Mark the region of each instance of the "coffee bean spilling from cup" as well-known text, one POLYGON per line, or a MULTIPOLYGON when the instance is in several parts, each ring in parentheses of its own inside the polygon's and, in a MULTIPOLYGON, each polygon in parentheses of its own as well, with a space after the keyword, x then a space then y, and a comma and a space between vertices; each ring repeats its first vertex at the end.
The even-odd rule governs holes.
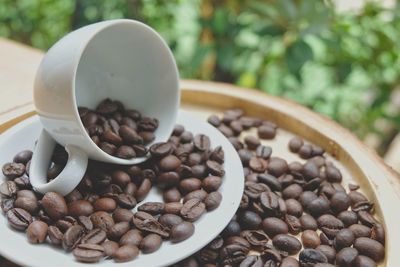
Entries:
POLYGON ((124 105, 119 101, 114 101, 108 98, 100 102, 94 111, 83 106, 78 108, 80 118, 87 132, 94 143, 107 154, 124 159, 130 159, 136 157, 141 157, 147 154, 147 150, 146 145, 154 141, 157 128, 159 123, 157 119, 143 116, 139 111, 131 109, 125 109, 124 105))
POLYGON ((245 176, 245 189, 239 209, 222 233, 205 247, 192 256, 172 266, 178 267, 193 266, 215 267, 220 266, 258 267, 334 267, 376 267, 384 258, 385 233, 383 225, 373 216, 374 205, 359 190, 359 185, 349 184, 347 190, 342 184, 342 174, 338 168, 324 156, 324 151, 321 147, 308 143, 297 137, 292 138, 287 146, 290 151, 299 155, 306 162, 297 161, 289 162, 285 159, 273 156, 272 148, 261 144, 262 139, 274 139, 279 132, 276 124, 253 117, 246 116, 241 109, 232 109, 224 112, 222 116, 213 115, 208 118, 208 122, 219 129, 231 142, 239 155, 243 165, 245 176))
MULTIPOLYGON (((220 146, 212 148, 209 137, 202 134, 194 135, 177 124, 168 142, 154 144, 149 148, 150 159, 140 165, 126 166, 113 165, 94 161, 90 161, 84 178, 74 191, 64 197, 54 192, 41 195, 33 191, 29 181, 29 169, 32 151, 23 151, 14 156, 13 162, 4 164, 2 168, 6 181, 0 185, 1 207, 7 218, 10 226, 16 230, 25 232, 30 243, 37 244, 46 242, 72 253, 78 261, 90 263, 98 262, 105 258, 112 259, 116 262, 126 262, 132 260, 141 253, 152 253, 160 249, 164 241, 179 243, 191 237, 195 231, 194 223, 208 211, 216 209, 222 201, 222 195, 218 191, 224 179, 224 151, 220 146), (154 184, 163 192, 163 202, 143 202, 154 184), (137 206, 137 213, 131 210, 137 206)), ((131 111, 124 111, 120 121, 127 121, 146 131, 139 132, 138 137, 155 129, 155 120, 143 118, 131 111)), ((64 167, 68 158, 64 149, 57 145, 52 157, 52 164, 48 171, 48 181, 54 179, 64 167)), ((97 107, 97 112, 103 114, 111 114, 115 117, 119 109, 114 106, 116 102, 107 100, 97 107)), ((80 109, 84 120, 90 116, 104 116, 87 110, 80 109)), ((126 125, 121 123, 119 132, 126 125)), ((91 126, 98 127, 97 121, 91 126)), ((101 137, 103 141, 112 139, 101 137)))

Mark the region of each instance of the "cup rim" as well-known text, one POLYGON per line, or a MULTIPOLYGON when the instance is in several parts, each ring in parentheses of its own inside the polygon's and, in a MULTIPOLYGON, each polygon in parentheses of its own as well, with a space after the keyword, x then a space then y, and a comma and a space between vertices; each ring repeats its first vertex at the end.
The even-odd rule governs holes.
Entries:
MULTIPOLYGON (((90 137, 85 128, 79 115, 76 94, 76 79, 77 71, 81 61, 82 56, 84 52, 89 44, 93 39, 98 34, 108 28, 120 24, 128 24, 145 28, 148 31, 155 35, 161 43, 167 52, 173 66, 171 66, 174 70, 177 87, 177 102, 178 106, 173 115, 175 122, 177 117, 179 106, 180 101, 179 82, 179 71, 174 57, 171 50, 166 42, 159 33, 149 26, 141 22, 136 20, 126 19, 116 19, 112 20, 108 20, 89 25, 86 26, 91 26, 97 24, 103 24, 92 32, 91 36, 86 39, 83 45, 79 48, 77 60, 77 64, 74 65, 73 74, 72 79, 73 77, 72 91, 74 114, 78 122, 80 129, 84 134, 87 141, 90 142, 91 146, 95 148, 96 152, 102 155, 106 160, 97 159, 95 160, 107 162, 115 164, 128 165, 138 164, 146 160, 150 157, 149 152, 147 155, 140 157, 136 157, 129 159, 124 159, 108 154, 97 146, 90 137)), ((152 144, 148 144, 147 147, 152 144)), ((172 134, 172 128, 171 131, 172 134)))

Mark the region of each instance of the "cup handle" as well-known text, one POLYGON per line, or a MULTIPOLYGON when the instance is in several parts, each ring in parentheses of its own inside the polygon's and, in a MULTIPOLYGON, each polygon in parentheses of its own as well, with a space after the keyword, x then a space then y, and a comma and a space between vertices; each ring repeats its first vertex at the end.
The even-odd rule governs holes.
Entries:
POLYGON ((31 184, 35 191, 45 194, 47 192, 56 192, 64 196, 70 193, 81 181, 86 171, 88 162, 88 157, 86 153, 76 146, 72 145, 66 145, 65 148, 68 154, 68 160, 66 166, 58 176, 50 182, 46 182, 47 172, 51 159, 53 151, 56 145, 55 141, 46 130, 42 130, 34 151, 29 171, 29 176, 31 184))

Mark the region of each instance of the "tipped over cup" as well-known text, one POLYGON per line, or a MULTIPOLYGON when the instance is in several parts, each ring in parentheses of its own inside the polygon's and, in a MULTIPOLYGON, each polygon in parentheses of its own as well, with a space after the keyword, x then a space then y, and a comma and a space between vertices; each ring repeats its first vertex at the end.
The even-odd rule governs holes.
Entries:
POLYGON ((30 166, 30 181, 35 190, 41 193, 52 191, 65 195, 72 191, 82 179, 85 173, 89 159, 115 164, 128 165, 137 164, 146 160, 149 156, 136 157, 129 159, 123 159, 107 154, 94 143, 85 129, 78 112, 78 107, 83 106, 93 109, 104 99, 108 98, 119 101, 128 109, 138 110, 145 116, 156 118, 159 122, 153 143, 167 141, 175 124, 180 101, 179 86, 179 76, 176 64, 170 49, 160 35, 147 25, 133 20, 120 19, 101 22, 86 26, 70 33, 58 41, 45 55, 37 72, 34 87, 34 103, 44 129, 39 137, 30 166), (56 143, 63 145, 68 153, 67 165, 53 181, 47 182, 47 172, 56 143))

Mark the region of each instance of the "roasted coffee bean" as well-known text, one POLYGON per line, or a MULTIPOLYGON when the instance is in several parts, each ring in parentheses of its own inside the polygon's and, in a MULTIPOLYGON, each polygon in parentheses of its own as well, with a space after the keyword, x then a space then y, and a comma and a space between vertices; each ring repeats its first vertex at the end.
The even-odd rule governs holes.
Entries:
POLYGON ((123 140, 122 139, 119 135, 115 133, 110 129, 105 131, 104 132, 101 137, 102 140, 108 143, 110 143, 116 146, 120 146, 121 145, 123 140))
POLYGON ((223 166, 219 163, 215 161, 211 160, 207 160, 206 163, 206 165, 211 174, 217 176, 222 177, 226 174, 225 173, 223 166))
POLYGON ((182 197, 180 192, 179 191, 176 187, 172 187, 174 188, 169 189, 163 193, 163 198, 165 202, 175 202, 180 201, 181 197, 182 197))
POLYGON ((47 192, 43 197, 41 203, 42 206, 51 219, 56 220, 62 218, 67 215, 68 211, 68 208, 64 198, 59 194, 54 192, 47 192))
POLYGON ((14 197, 16 194, 18 189, 16 183, 13 181, 4 181, 0 186, 0 194, 2 197, 9 198, 14 197))
POLYGON ((285 221, 288 226, 289 230, 290 233, 294 235, 295 235, 299 234, 301 230, 302 230, 300 221, 297 217, 290 215, 287 214, 285 217, 285 221))
POLYGON ((274 158, 270 158, 267 168, 268 172, 276 177, 278 177, 282 175, 288 171, 288 166, 286 160, 285 160, 281 158, 273 157, 274 158))
POLYGON ((200 218, 201 216, 205 211, 205 204, 198 199, 194 198, 189 200, 183 205, 183 206, 180 212, 182 218, 188 221, 193 222, 200 218))
MULTIPOLYGON (((292 198, 295 199, 299 198, 302 193, 303 193, 303 190, 301 186, 297 184, 293 184, 285 188, 282 192, 282 196, 284 199, 288 199, 292 198)), ((329 203, 328 204, 329 206, 329 203)))
POLYGON ((267 161, 262 158, 258 157, 252 157, 249 162, 249 166, 251 170, 255 172, 260 173, 264 172, 267 168, 267 161))
POLYGON ((14 207, 19 208, 21 208, 27 211, 31 214, 34 215, 38 212, 39 208, 38 201, 35 199, 37 198, 23 197, 19 197, 15 200, 14 205, 14 207))
POLYGON ((200 179, 196 178, 188 178, 183 180, 179 183, 179 187, 182 193, 185 194, 189 193, 193 191, 201 189, 202 185, 202 181, 200 179))
POLYGON ((119 136, 121 136, 124 142, 128 144, 143 144, 143 138, 133 129, 128 126, 124 125, 121 125, 119 131, 119 136))
POLYGON ((308 204, 307 209, 310 214, 315 217, 328 213, 330 209, 330 203, 326 198, 322 197, 319 197, 315 199, 308 204))
POLYGON ((20 231, 24 231, 32 222, 32 216, 26 211, 20 208, 14 208, 9 210, 6 214, 8 221, 9 225, 15 229, 20 231))
POLYGON ((27 164, 27 162, 31 160, 33 152, 30 150, 23 150, 15 155, 13 159, 13 162, 18 163, 27 164))
POLYGON ((120 222, 115 224, 111 227, 110 227, 107 233, 107 235, 108 239, 116 241, 120 240, 121 237, 130 230, 130 226, 129 222, 120 222))
POLYGON ((332 165, 328 165, 325 169, 326 179, 327 177, 328 182, 335 183, 340 183, 342 180, 342 176, 341 172, 337 168, 332 165))
POLYGON ((216 191, 214 192, 212 192, 209 194, 207 196, 204 200, 204 204, 206 205, 206 209, 209 211, 211 211, 217 208, 220 204, 222 200, 222 195, 220 192, 216 191))
POLYGON ((311 216, 307 214, 303 214, 299 219, 301 224, 301 228, 304 230, 317 230, 318 226, 317 221, 311 216))
POLYGON ((145 237, 142 240, 139 247, 142 252, 146 254, 155 252, 156 251, 160 248, 162 244, 162 237, 156 234, 150 234, 145 237))
POLYGON ((303 145, 303 140, 301 138, 297 137, 293 137, 289 142, 288 146, 290 151, 294 153, 300 152, 299 151, 300 149, 303 145))
POLYGON ((25 170, 25 165, 21 163, 17 163, 13 162, 11 163, 7 163, 3 165, 2 170, 3 173, 5 177, 9 178, 7 179, 12 179, 12 180, 23 175, 25 173, 26 169, 25 170))
MULTIPOLYGON (((112 212, 116 209, 117 205, 115 200, 111 198, 99 198, 94 202, 93 207, 95 211, 99 211, 112 212)), ((120 195, 119 194, 118 199, 120 199, 120 195)), ((81 214, 84 215, 86 214, 81 214)))
POLYGON ((248 148, 248 149, 253 150, 254 150, 261 144, 260 140, 256 137, 251 135, 249 135, 245 137, 244 140, 245 143, 248 148))
POLYGON ((179 202, 169 202, 164 205, 164 212, 167 213, 173 214, 180 215, 180 212, 183 206, 183 204, 179 202))
POLYGON ((302 206, 306 208, 310 203, 318 197, 314 192, 310 191, 305 191, 303 192, 302 192, 299 198, 299 202, 303 205, 302 206))
POLYGON ((73 250, 80 242, 85 233, 84 229, 82 226, 78 225, 75 225, 71 227, 64 233, 63 238, 62 245, 64 249, 64 250, 69 251, 73 250))
POLYGON ((271 139, 275 138, 276 132, 276 128, 272 127, 269 125, 261 125, 258 129, 257 131, 259 138, 264 139, 271 139))
POLYGON ((291 257, 287 257, 283 259, 281 263, 280 267, 299 267, 299 262, 295 259, 291 257))
POLYGON ((29 225, 27 229, 27 233, 28 241, 33 244, 43 243, 45 240, 47 236, 48 226, 45 222, 39 221, 34 221, 29 225))
POLYGON ((336 257, 336 253, 335 249, 330 246, 326 245, 321 245, 316 248, 316 249, 325 255, 329 263, 334 263, 336 257))
POLYGON ((115 223, 124 222, 129 222, 132 220, 133 216, 133 212, 131 210, 120 208, 118 208, 114 211, 113 216, 112 216, 115 222, 115 223))
POLYGON ((316 164, 312 161, 307 161, 303 166, 301 172, 306 179, 306 180, 310 180, 316 178, 319 174, 319 169, 316 164))
POLYGON ((321 252, 315 249, 304 249, 304 250, 300 252, 299 258, 300 266, 303 267, 312 267, 316 265, 318 263, 327 263, 327 259, 325 255, 321 252))
POLYGON ((351 247, 355 239, 354 234, 350 229, 341 229, 336 235, 334 241, 334 245, 337 250, 339 250, 345 247, 351 247))
POLYGON ((319 246, 320 244, 320 239, 317 233, 318 232, 316 232, 312 230, 305 230, 302 234, 301 239, 304 247, 307 248, 315 248, 319 246))
POLYGON ((239 224, 237 221, 231 220, 225 228, 222 233, 222 236, 226 238, 230 237, 231 236, 236 236, 240 235, 241 229, 240 225, 239 224))
POLYGON ((162 158, 159 163, 161 170, 166 172, 169 171, 173 171, 177 170, 180 166, 181 165, 181 161, 176 156, 172 155, 168 155, 168 156, 162 158))
POLYGON ((96 111, 101 114, 104 115, 108 115, 117 111, 118 109, 118 104, 114 101, 108 98, 106 98, 100 102, 96 108, 96 111))
POLYGON ((187 239, 194 234, 195 229, 194 225, 190 222, 185 222, 185 221, 173 226, 171 229, 170 235, 170 239, 172 243, 176 243, 181 242, 187 239))
POLYGON ((157 234, 165 238, 169 237, 169 228, 166 227, 160 223, 151 215, 145 212, 140 211, 135 213, 133 219, 132 218, 133 223, 138 229, 146 232, 153 233, 157 234))
POLYGON ((75 201, 68 204, 68 214, 71 216, 76 217, 83 216, 87 216, 91 215, 94 211, 92 204, 89 201, 85 200, 77 200, 79 201, 75 201))
POLYGON ((57 220, 55 225, 63 232, 64 232, 74 225, 78 224, 77 223, 76 219, 70 216, 65 216, 63 219, 57 220))
POLYGON ((84 227, 86 231, 91 231, 93 228, 93 224, 89 217, 85 216, 79 216, 78 219, 79 224, 84 227))
POLYGON ((205 151, 210 149, 211 143, 209 137, 203 134, 197 134, 194 138, 194 145, 197 150, 201 151, 205 151))
POLYGON ((172 145, 169 143, 163 142, 159 142, 161 143, 156 143, 151 146, 149 152, 150 150, 151 155, 155 157, 160 158, 164 157, 172 153, 173 149, 172 145))
POLYGON ((116 250, 113 256, 114 260, 119 263, 126 262, 130 261, 136 258, 139 254, 139 250, 137 246, 129 245, 126 245, 119 247, 117 251, 116 250))
POLYGON ((118 249, 119 249, 119 246, 117 242, 108 240, 104 242, 100 245, 104 248, 104 255, 109 258, 113 258, 113 257, 118 249))
POLYGON ((385 231, 382 224, 378 223, 377 223, 372 227, 371 232, 371 238, 379 242, 384 245, 385 243, 385 231))
POLYGON ((270 249, 268 249, 264 250, 262 256, 266 261, 265 265, 268 266, 277 266, 282 260, 282 255, 287 257, 288 253, 283 251, 278 251, 277 249, 273 248, 270 249))
MULTIPOLYGON (((139 187, 138 188, 135 197, 138 202, 142 201, 148 194, 152 186, 150 179, 144 179, 139 187)), ((119 204, 121 205, 120 202, 119 204)))
POLYGON ((250 198, 254 200, 255 199, 259 199, 262 193, 265 192, 271 191, 269 187, 266 185, 262 183, 249 182, 245 182, 245 186, 244 193, 250 198))
POLYGON ((170 172, 165 172, 160 174, 157 178, 157 183, 158 187, 163 188, 169 188, 175 186, 179 183, 180 179, 180 177, 178 173, 176 172, 172 172, 172 171, 170 172))
MULTIPOLYGON (((210 177, 206 177, 202 182, 202 187, 205 191, 209 192, 216 191, 218 190, 222 183, 222 179, 220 177, 216 176, 208 176, 210 177)), ((184 181, 187 180, 186 178, 184 181)))
MULTIPOLYGON (((21 189, 30 189, 31 187, 30 181, 28 176, 24 175, 19 177, 18 177, 14 179, 14 181, 20 190, 21 189)), ((27 166, 29 166, 28 164, 27 166)))
POLYGON ((5 213, 6 213, 13 208, 14 208, 14 204, 15 200, 12 198, 1 198, 1 203, 0 201, 2 211, 5 213))
POLYGON ((161 224, 169 228, 171 228, 176 225, 181 223, 183 220, 180 216, 173 214, 165 214, 161 216, 160 216, 158 220, 161 224))
MULTIPOLYGON (((127 194, 120 194, 116 197, 117 202, 121 208, 133 209, 136 206, 137 202, 135 198, 131 195, 127 194)), ((110 204, 110 206, 106 208, 114 208, 113 211, 117 206, 115 205, 114 207, 114 205, 111 201, 107 204, 110 204), (112 207, 111 205, 112 203, 112 207)), ((105 207, 106 207, 106 205, 102 206, 105 207)), ((114 202, 115 204, 115 201, 114 202)))
POLYGON ((262 259, 258 256, 254 255, 249 255, 240 263, 239 267, 263 267, 263 263, 262 259))
POLYGON ((113 219, 107 212, 101 211, 97 211, 90 216, 90 218, 95 228, 99 228, 106 232, 115 224, 113 219))
POLYGON ((358 218, 361 223, 369 227, 373 227, 377 222, 375 218, 369 213, 366 211, 359 211, 358 214, 358 218))
POLYGON ((247 240, 248 243, 253 246, 259 248, 264 248, 267 244, 269 239, 267 235, 264 231, 260 230, 246 230, 241 232, 241 237, 242 237, 247 240))
POLYGON ((377 264, 370 258, 362 255, 358 255, 360 256, 357 256, 354 262, 354 267, 377 267, 377 264))
POLYGON ((340 267, 352 267, 355 260, 358 255, 358 251, 355 249, 350 247, 346 247, 339 251, 336 256, 336 265, 338 265, 340 267))
POLYGON ((287 224, 282 220, 278 218, 270 217, 271 218, 267 218, 262 221, 262 227, 265 233, 271 238, 279 234, 287 234, 289 230, 287 224))
POLYGON ((212 115, 208 117, 207 122, 214 126, 214 127, 218 127, 221 123, 221 121, 219 117, 215 115, 212 115))
POLYGON ((193 198, 196 198, 202 201, 206 200, 205 199, 208 195, 208 193, 202 189, 201 189, 190 192, 186 195, 185 196, 183 200, 183 204, 184 203, 193 198))
POLYGON ((293 199, 288 199, 285 201, 287 212, 287 214, 292 215, 296 217, 300 217, 302 215, 303 211, 303 209, 301 205, 297 200, 293 199))
POLYGON ((323 215, 317 219, 318 225, 321 230, 329 237, 331 238, 335 237, 340 230, 344 228, 344 226, 342 222, 338 219, 332 215, 326 214, 327 215, 323 215))
POLYGON ((369 257, 375 261, 377 262, 381 261, 384 257, 385 253, 385 250, 382 244, 377 241, 370 238, 364 237, 358 237, 354 242, 354 248, 358 251, 360 255, 363 255, 369 257))
POLYGON ((274 246, 279 249, 287 252, 290 254, 295 254, 299 252, 302 246, 299 240, 298 240, 294 237, 290 235, 284 234, 277 234, 272 240, 274 246))
POLYGON ((332 210, 334 213, 338 213, 346 210, 350 207, 351 201, 350 197, 344 192, 337 192, 331 197, 330 202, 330 206, 332 210))
POLYGON ((326 245, 333 246, 333 239, 332 239, 325 234, 326 233, 321 232, 320 235, 321 244, 326 245))
POLYGON ((100 261, 104 256, 105 255, 103 246, 98 245, 94 244, 80 244, 73 250, 73 254, 76 259, 81 262, 90 263, 94 263, 100 261))
POLYGON ((146 202, 138 207, 138 211, 141 211, 146 212, 153 215, 157 215, 162 213, 164 209, 164 203, 160 202, 146 202))
POLYGON ((84 244, 100 244, 104 242, 107 237, 106 232, 102 230, 99 228, 95 228, 87 233, 81 240, 81 243, 84 244))
POLYGON ((258 228, 262 221, 261 217, 256 213, 251 211, 244 211, 239 217, 239 221, 242 228, 242 229, 251 230, 255 230, 258 228))
POLYGON ((247 255, 248 251, 248 248, 243 247, 242 245, 236 244, 232 244, 230 245, 224 246, 220 252, 219 256, 222 261, 223 264, 233 266, 238 264, 244 260, 247 255))
POLYGON ((49 226, 48 229, 47 234, 49 237, 50 243, 57 246, 60 245, 61 245, 63 238, 63 233, 55 226, 49 226))
POLYGON ((267 174, 261 174, 257 176, 258 181, 265 184, 273 191, 281 191, 282 187, 281 184, 277 178, 271 175, 267 174))
POLYGON ((142 137, 144 144, 148 144, 154 141, 155 139, 155 134, 153 132, 149 131, 142 131, 138 133, 140 137, 141 136, 142 137))
POLYGON ((102 142, 98 145, 101 150, 102 150, 106 153, 110 155, 114 155, 116 153, 117 149, 118 148, 114 145, 110 143, 104 142, 102 142))
POLYGON ((271 216, 282 217, 285 213, 286 208, 286 204, 279 197, 279 196, 272 192, 264 192, 260 194, 260 200, 261 206, 264 211, 266 215, 271 216))
POLYGON ((337 218, 343 222, 344 226, 344 227, 348 227, 352 225, 357 223, 358 221, 358 217, 356 213, 352 211, 343 211, 338 214, 337 218))
POLYGON ((136 229, 132 229, 134 230, 130 230, 123 235, 120 239, 119 244, 122 246, 126 245, 130 245, 139 246, 140 243, 143 238, 143 237, 142 233, 138 230, 136 229))

